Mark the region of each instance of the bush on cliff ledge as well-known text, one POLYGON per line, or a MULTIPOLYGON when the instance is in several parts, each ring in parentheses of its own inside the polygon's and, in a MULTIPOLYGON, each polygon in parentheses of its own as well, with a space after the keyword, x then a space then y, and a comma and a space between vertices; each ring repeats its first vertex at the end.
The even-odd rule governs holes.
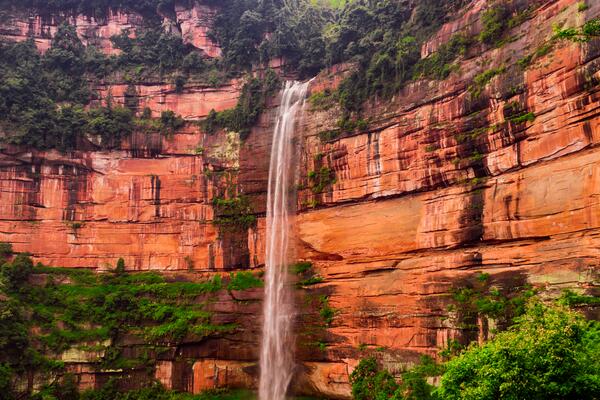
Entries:
POLYGON ((53 39, 51 48, 43 55, 38 51, 33 40, 17 43, 0 43, 0 130, 6 132, 5 141, 41 149, 55 148, 62 151, 71 150, 87 140, 85 135, 92 134, 101 139, 101 147, 108 148, 117 147, 121 140, 136 130, 161 132, 168 134, 181 127, 183 120, 170 111, 163 112, 160 119, 136 118, 132 110, 112 103, 109 95, 106 100, 106 106, 98 106, 88 109, 91 102, 100 100, 89 89, 89 82, 111 68, 105 56, 98 56, 91 47, 85 48, 78 37, 73 26, 61 25, 53 39))
MULTIPOLYGON (((0 271, 0 388, 8 384, 9 388, 0 393, 0 399, 11 398, 2 396, 14 389, 11 377, 28 372, 42 374, 52 372, 62 374, 64 366, 60 361, 60 354, 70 349, 76 349, 97 352, 97 358, 93 360, 99 368, 129 370, 133 368, 152 367, 153 360, 143 353, 133 356, 124 354, 123 345, 125 338, 137 337, 142 345, 139 349, 148 352, 180 343, 185 338, 200 339, 236 329, 234 324, 212 324, 212 313, 205 307, 215 293, 225 288, 219 275, 202 282, 166 281, 162 275, 155 273, 130 274, 123 271, 124 263, 118 262, 118 269, 110 273, 96 274, 91 271, 34 266, 28 255, 19 253, 12 262, 5 262, 0 271)), ((244 285, 259 284, 242 279, 244 285)))
POLYGON ((441 374, 440 370, 417 374, 412 378, 412 387, 401 389, 407 382, 405 373, 398 385, 388 372, 379 368, 374 359, 363 360, 351 377, 354 398, 358 400, 400 399, 471 400, 490 400, 505 399, 522 400, 567 399, 594 400, 600 397, 600 322, 586 320, 581 314, 559 305, 546 305, 534 300, 528 305, 526 313, 517 319, 515 325, 481 346, 474 344, 462 353, 439 368, 443 368, 440 387, 435 388, 426 382, 426 377, 441 374))
POLYGON ((587 321, 582 315, 559 306, 546 306, 540 303, 529 304, 527 313, 518 319, 514 327, 499 334, 492 340, 482 346, 472 346, 456 358, 447 363, 446 371, 442 377, 440 388, 435 391, 438 398, 451 400, 474 399, 488 400, 497 399, 516 399, 539 400, 551 398, 560 399, 574 398, 581 399, 597 399, 600 393, 600 324, 596 321, 587 321))

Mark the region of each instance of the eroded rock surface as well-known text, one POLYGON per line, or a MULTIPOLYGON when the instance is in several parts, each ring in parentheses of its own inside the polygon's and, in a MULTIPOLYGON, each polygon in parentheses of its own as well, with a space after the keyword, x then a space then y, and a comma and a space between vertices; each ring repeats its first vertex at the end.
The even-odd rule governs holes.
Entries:
MULTIPOLYGON (((553 25, 560 22, 575 26, 600 15, 600 2, 579 13, 576 0, 544 1, 512 34, 516 39, 496 49, 476 44, 461 63, 459 72, 442 82, 412 82, 391 101, 375 101, 368 106, 368 128, 323 142, 318 133, 334 128, 339 115, 337 109, 307 111, 300 131, 301 155, 297 257, 312 261, 323 282, 299 291, 299 299, 326 297, 335 312, 330 327, 318 318, 318 306, 299 306, 300 314, 298 352, 300 363, 295 387, 301 391, 346 399, 349 394, 348 376, 361 358, 376 351, 393 372, 419 360, 421 354, 434 355, 452 340, 466 341, 478 332, 455 325, 448 317, 449 292, 480 272, 490 273, 492 282, 502 289, 531 284, 556 294, 563 288, 590 289, 597 280, 600 239, 600 151, 600 45, 597 39, 586 44, 557 42, 551 51, 523 70, 516 62, 549 41, 553 25), (475 98, 469 89, 474 77, 487 69, 505 67, 475 98), (335 180, 317 193, 310 189, 309 173, 323 168, 330 170, 335 180)), ((264 213, 274 102, 244 143, 227 131, 210 136, 191 123, 171 137, 133 135, 118 152, 80 151, 68 155, 5 147, 0 157, 0 240, 11 242, 17 251, 29 251, 38 260, 50 265, 106 269, 122 256, 130 269, 212 273, 264 265, 264 213), (222 233, 214 223, 213 199, 231 182, 250 199, 259 221, 248 232, 222 233)), ((243 341, 220 339, 183 346, 177 355, 159 362, 155 376, 168 387, 197 391, 214 386, 255 386, 260 292, 251 311, 242 312, 236 305, 243 297, 222 302, 220 312, 249 326, 243 341)), ((217 89, 188 86, 178 95, 168 83, 137 88, 141 103, 157 114, 170 108, 190 121, 204 118, 210 109, 224 110, 235 105, 241 84, 235 82, 217 89)), ((214 57, 220 52, 206 40, 205 9, 177 7, 177 17, 185 40, 214 57)), ((474 2, 474 6, 443 27, 421 50, 428 55, 458 32, 475 35, 481 30, 480 15, 483 2, 474 2)), ((336 85, 349 66, 340 66, 313 81, 313 93, 336 85)), ((3 36, 25 37, 25 20, 2 28, 3 36)), ((107 24, 121 29, 135 22, 117 13, 107 24)), ((125 84, 110 88, 117 101, 126 88, 125 84)), ((81 370, 82 385, 96 385, 88 373, 81 370)), ((35 37, 42 49, 46 45, 41 34, 35 37)), ((98 27, 96 41, 107 37, 98 27)))

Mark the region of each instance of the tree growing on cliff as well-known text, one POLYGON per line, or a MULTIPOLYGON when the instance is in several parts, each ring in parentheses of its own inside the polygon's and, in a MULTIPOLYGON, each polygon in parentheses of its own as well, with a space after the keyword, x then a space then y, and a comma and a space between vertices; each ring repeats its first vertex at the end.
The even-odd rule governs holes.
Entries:
POLYGON ((8 262, 3 265, 0 270, 3 284, 7 291, 12 292, 18 291, 28 280, 33 270, 33 262, 27 253, 21 253, 15 257, 15 259, 10 263, 8 262))
POLYGON ((350 381, 352 385, 352 395, 355 400, 379 400, 388 399, 392 397, 398 388, 398 385, 392 375, 387 370, 379 368, 377 361, 374 357, 361 360, 361 361, 350 376, 350 381))
POLYGON ((435 392, 439 399, 450 400, 476 399, 480 400, 507 399, 518 399, 539 400, 551 398, 558 399, 597 399, 600 395, 600 324, 596 321, 588 321, 580 314, 559 306, 547 306, 537 301, 528 306, 527 313, 518 319, 516 324, 507 331, 499 334, 492 340, 482 346, 472 346, 461 355, 447 363, 445 373, 442 377, 441 386, 435 392))
POLYGON ((473 344, 458 356, 441 366, 426 360, 414 369, 403 374, 398 385, 390 373, 380 368, 374 358, 363 359, 351 376, 353 397, 358 400, 378 400, 383 399, 406 400, 490 400, 505 399, 522 400, 571 399, 591 400, 600 398, 600 322, 587 320, 584 316, 561 305, 547 305, 535 300, 528 304, 526 313, 517 319, 514 325, 483 345, 473 344), (436 389, 426 381, 426 377, 441 375, 441 385, 436 389))

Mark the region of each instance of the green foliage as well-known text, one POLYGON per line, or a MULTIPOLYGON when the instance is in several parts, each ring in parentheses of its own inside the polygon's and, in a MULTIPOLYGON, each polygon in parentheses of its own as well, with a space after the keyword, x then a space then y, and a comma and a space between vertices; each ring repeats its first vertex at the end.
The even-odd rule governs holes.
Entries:
POLYGON ((299 262, 291 266, 293 273, 299 276, 300 280, 296 283, 296 287, 302 288, 324 282, 324 279, 320 276, 314 273, 312 262, 299 262))
POLYGON ((578 12, 582 12, 586 11, 589 7, 586 3, 585 1, 581 1, 577 4, 578 12))
POLYGON ((379 367, 375 358, 372 357, 361 360, 350 376, 350 382, 352 386, 352 395, 354 400, 382 400, 392 398, 399 387, 393 376, 386 370, 379 367))
POLYGON ((293 264, 291 269, 295 275, 301 275, 307 272, 311 271, 313 266, 311 262, 307 261, 301 261, 294 264, 293 264))
POLYGON ((213 205, 215 213, 215 217, 213 220, 213 224, 217 225, 221 230, 231 231, 246 230, 256 225, 256 217, 253 213, 253 209, 247 196, 239 195, 231 198, 215 197, 213 200, 213 205))
POLYGON ((329 168, 324 166, 317 171, 308 171, 308 179, 310 183, 310 188, 313 193, 317 194, 321 193, 328 187, 335 183, 335 176, 333 171, 329 168))
POLYGON ((427 36, 443 23, 447 17, 463 5, 464 1, 448 1, 426 0, 417 2, 414 10, 401 2, 387 1, 375 2, 357 1, 347 5, 336 22, 328 24, 324 30, 327 58, 330 63, 349 61, 357 65, 356 71, 343 81, 338 89, 336 97, 346 117, 351 114, 360 112, 364 102, 372 96, 392 97, 410 79, 424 77, 431 79, 445 79, 455 67, 452 62, 465 51, 468 44, 467 38, 459 35, 433 55, 420 61, 420 46, 427 36))
POLYGON ((432 395, 434 388, 427 380, 428 377, 433 377, 441 375, 444 371, 444 367, 438 364, 430 357, 426 356, 422 356, 419 364, 412 369, 402 374, 401 383, 395 394, 394 399, 401 400, 429 400, 434 398, 432 395))
MULTIPOLYGON (((597 367, 600 357, 600 322, 586 320, 583 316, 560 305, 546 305, 536 300, 529 303, 524 314, 515 320, 514 325, 481 346, 474 344, 443 365, 436 364, 431 358, 423 357, 419 365, 403 373, 398 384, 391 374, 380 367, 374 357, 362 360, 351 375, 352 393, 355 399, 436 400, 473 399, 489 400, 502 399, 596 399, 600 393, 600 372, 597 367), (437 389, 427 382, 427 377, 441 376, 441 384, 437 389)), ((573 294, 566 294, 563 298, 573 298, 573 294)), ((486 277, 482 275, 480 280, 485 281, 486 277)))
MULTIPOLYGON (((135 37, 130 37, 130 32, 126 30, 120 34, 111 37, 112 44, 123 52, 114 60, 114 68, 122 70, 128 70, 135 74, 141 71, 145 74, 162 74, 180 71, 187 74, 204 72, 208 69, 208 65, 197 53, 193 46, 184 44, 180 37, 172 33, 167 33, 160 24, 136 31, 135 37)), ((187 75, 174 75, 183 77, 187 75)))
POLYGON ((509 120, 515 124, 519 124, 527 122, 531 122, 535 121, 536 117, 534 113, 532 112, 525 112, 518 115, 510 117, 509 120))
POLYGON ((434 53, 428 57, 419 61, 414 68, 413 76, 416 78, 422 78, 439 80, 446 79, 451 73, 457 69, 457 66, 453 63, 459 56, 463 56, 468 48, 471 44, 471 39, 461 34, 457 34, 452 37, 449 42, 444 44, 434 53))
POLYGON ((594 305, 600 305, 600 297, 579 294, 571 290, 567 289, 568 290, 564 290, 561 296, 558 300, 559 304, 571 307, 585 305, 593 306, 594 305))
POLYGON ((9 257, 13 254, 13 251, 12 244, 4 242, 0 242, 0 261, 6 260, 9 257))
POLYGON ((312 275, 306 279, 300 280, 297 284, 297 286, 302 287, 310 286, 316 284, 321 283, 325 280, 320 276, 316 275, 312 275))
POLYGON ((557 25, 554 29, 554 34, 553 38, 560 40, 567 40, 578 43, 585 43, 590 41, 596 38, 600 37, 600 18, 596 18, 588 21, 580 28, 559 28, 557 25))
POLYGON ((318 136, 321 142, 325 142, 333 140, 340 136, 342 130, 336 129, 332 130, 329 130, 318 132, 318 136))
POLYGON ((519 286, 515 285, 502 291, 495 285, 488 274, 481 273, 475 276, 475 280, 461 287, 452 289, 452 297, 453 303, 448 306, 448 311, 457 312, 457 317, 463 328, 471 328, 477 316, 480 316, 497 320, 501 326, 510 325, 515 318, 523 314, 526 302, 537 293, 531 286, 519 286))
POLYGON ((250 271, 242 271, 235 273, 230 273, 230 278, 229 282, 227 286, 227 290, 245 290, 253 288, 258 288, 263 287, 264 283, 263 280, 256 276, 250 271))
POLYGON ((30 344, 24 307, 16 301, 2 301, 0 304, 0 363, 3 363, 3 374, 8 373, 12 368, 22 371, 25 367, 30 367, 32 363, 28 356, 30 344))
POLYGON ((251 127, 257 122, 260 114, 266 107, 266 103, 269 96, 273 95, 280 85, 279 79, 276 73, 272 70, 268 70, 263 79, 255 78, 250 78, 244 85, 239 99, 235 108, 219 112, 211 110, 206 119, 202 121, 201 125, 204 131, 210 134, 214 133, 219 129, 224 129, 241 133, 239 137, 243 140, 249 135, 251 127))
POLYGON ((168 134, 171 134, 180 129, 184 127, 185 121, 181 116, 177 115, 171 110, 161 112, 160 121, 160 125, 161 125, 160 129, 168 134))
POLYGON ((506 72, 506 67, 502 66, 497 68, 493 68, 475 76, 473 83, 469 88, 469 92, 471 93, 474 98, 478 98, 482 92, 489 83, 493 78, 506 72))
POLYGON ((0 270, 0 276, 2 277, 2 281, 6 290, 10 292, 18 292, 22 286, 26 285, 33 270, 33 263, 27 254, 18 254, 12 262, 7 262, 3 264, 0 270))
POLYGON ((600 373, 597 367, 600 357, 600 324, 595 321, 586 321, 581 315, 563 308, 534 302, 528 306, 527 313, 518 319, 514 327, 497 335, 494 339, 480 347, 472 346, 462 354, 448 363, 437 392, 438 398, 451 400, 456 399, 497 399, 501 398, 524 399, 568 398, 587 399, 597 398, 600 393, 600 373))
POLYGON ((73 147, 85 124, 82 105, 88 103, 91 95, 83 78, 83 74, 87 69, 83 59, 83 49, 72 27, 62 25, 53 40, 51 49, 43 56, 39 54, 32 39, 19 43, 0 43, 0 127, 12 134, 11 141, 41 148, 56 147, 64 149, 73 147), (67 102, 75 105, 57 106, 57 102, 67 102))
POLYGON ((506 3, 500 2, 493 5, 482 14, 483 29, 479 36, 479 40, 484 43, 489 45, 496 44, 502 37, 505 33, 510 12, 506 3))
MULTIPOLYGON (((168 133, 182 126, 182 120, 171 113, 154 125, 148 120, 135 118, 133 111, 137 106, 135 87, 130 85, 125 103, 128 107, 115 106, 109 97, 105 107, 84 108, 94 99, 94 95, 89 89, 89 81, 98 78, 104 78, 113 70, 125 67, 138 60, 132 55, 138 47, 133 45, 116 59, 108 59, 92 47, 84 47, 79 39, 73 26, 62 24, 53 38, 51 47, 43 56, 38 52, 33 40, 17 43, 0 43, 0 128, 9 133, 6 141, 42 149, 55 148, 64 151, 73 149, 86 140, 85 134, 97 135, 101 140, 102 146, 108 148, 117 147, 121 140, 137 129, 145 129, 152 125, 154 130, 162 130, 168 133)), ((174 56, 167 44, 174 42, 172 38, 165 44, 159 40, 157 46, 167 46, 166 54, 159 57, 170 60, 169 68, 181 59, 174 56)), ((159 54, 145 55, 146 62, 155 62, 159 54)))
POLYGON ((173 10, 174 4, 173 0, 96 0, 92 1, 84 0, 54 0, 50 1, 42 0, 0 0, 0 6, 7 9, 13 7, 32 9, 44 15, 61 12, 77 12, 92 16, 101 16, 106 15, 109 8, 121 8, 140 13, 147 17, 159 18, 159 12, 168 12, 173 10))
POLYGON ((329 297, 324 295, 319 297, 319 303, 320 305, 319 310, 319 314, 327 326, 331 325, 335 316, 336 312, 329 304, 329 297))
POLYGON ((2 394, 2 399, 10 399, 14 396, 12 388, 12 381, 13 371, 9 364, 4 363, 0 363, 0 390, 2 394))
POLYGON ((134 130, 134 117, 132 112, 127 108, 118 106, 114 107, 109 105, 108 107, 100 107, 91 109, 88 114, 87 129, 91 134, 98 135, 102 140, 104 146, 110 148, 118 146, 121 139, 130 135, 134 130))
MULTIPOLYGON (((136 336, 148 345, 153 344, 178 343, 187 336, 201 337, 235 329, 234 325, 215 325, 211 323, 211 313, 204 309, 205 302, 200 299, 210 299, 211 294, 223 289, 221 278, 217 276, 204 282, 167 282, 161 275, 154 273, 129 274, 123 271, 125 263, 120 259, 115 273, 97 275, 89 271, 51 268, 40 266, 34 267, 28 255, 20 254, 11 262, 2 266, 2 285, 8 300, 0 302, 0 364, 5 363, 16 372, 26 369, 32 370, 61 368, 61 364, 46 359, 39 354, 58 353, 73 347, 84 346, 108 340, 109 346, 101 345, 96 350, 104 354, 98 361, 103 368, 130 368, 145 364, 144 359, 125 359, 118 346, 121 339, 126 336, 136 336), (35 282, 43 282, 45 277, 46 284, 31 284, 29 278, 36 274, 35 282), (31 327, 36 327, 35 334, 31 334, 31 327)), ((246 277, 239 276, 236 281, 238 286, 245 287, 256 284, 246 277)))
POLYGON ((123 274, 125 271, 125 262, 123 258, 119 258, 116 265, 116 273, 119 274, 123 274))
POLYGON ((219 389, 206 391, 196 395, 192 394, 166 390, 163 386, 156 382, 147 387, 135 390, 123 391, 119 389, 119 379, 112 378, 104 385, 100 389, 88 390, 79 393, 73 380, 68 374, 62 381, 43 388, 41 392, 35 395, 31 400, 52 400, 56 399, 65 400, 254 400, 255 396, 252 392, 245 390, 235 390, 219 389))
POLYGON ((311 94, 308 99, 311 109, 311 111, 324 111, 329 109, 334 106, 337 100, 334 93, 330 89, 325 89, 325 90, 311 94))

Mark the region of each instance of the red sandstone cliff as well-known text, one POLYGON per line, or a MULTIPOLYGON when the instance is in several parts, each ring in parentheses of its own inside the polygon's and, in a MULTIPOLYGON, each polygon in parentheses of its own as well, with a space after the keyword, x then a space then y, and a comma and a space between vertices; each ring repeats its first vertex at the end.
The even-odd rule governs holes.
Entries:
MULTIPOLYGON (((299 258, 311 260, 324 281, 298 294, 304 297, 327 295, 335 313, 332 325, 312 336, 326 346, 318 348, 299 343, 300 373, 295 386, 305 391, 343 398, 349 394, 348 374, 360 358, 381 347, 385 364, 393 371, 425 354, 433 355, 452 339, 464 340, 474 332, 454 325, 448 318, 449 290, 480 271, 489 273, 493 282, 503 288, 528 282, 553 292, 567 287, 590 288, 597 282, 600 221, 600 153, 597 148, 600 136, 600 45, 597 40, 586 44, 561 42, 527 69, 520 69, 515 62, 551 39, 553 24, 560 22, 575 26, 600 15, 600 3, 579 13, 576 0, 548 0, 535 10, 531 17, 510 34, 516 39, 498 49, 473 48, 461 63, 459 72, 442 82, 414 82, 389 102, 373 102, 369 108, 369 129, 322 143, 317 134, 332 127, 339 116, 337 110, 307 111, 302 129, 301 183, 308 187, 308 172, 325 166, 333 171, 336 182, 317 195, 306 189, 300 192, 301 211, 297 222, 299 258), (475 76, 488 68, 506 66, 506 72, 491 81, 480 100, 474 100, 467 89, 475 76), (513 103, 520 113, 533 113, 535 120, 514 122, 513 103)), ((188 270, 201 273, 262 266, 264 219, 246 233, 220 234, 214 224, 213 197, 226 185, 237 183, 240 191, 249 195, 259 218, 264 212, 273 109, 269 109, 243 144, 236 133, 204 134, 192 123, 171 138, 135 135, 118 151, 63 154, 5 147, 0 156, 0 241, 12 242, 16 251, 29 251, 41 262, 56 266, 106 268, 122 256, 133 270, 188 270)), ((243 313, 232 299, 225 299, 221 311, 236 315, 248 325, 243 351, 234 340, 190 345, 179 356, 162 361, 156 375, 169 386, 198 390, 215 385, 251 385, 255 371, 258 306, 243 313), (181 360, 193 359, 192 368, 181 360)), ((178 95, 168 83, 136 87, 141 103, 157 112, 170 108, 190 121, 203 118, 211 108, 226 109, 236 104, 239 83, 217 89, 189 85, 178 95)), ((206 41, 207 8, 177 9, 177 23, 185 40, 215 56, 219 48, 206 41)), ((457 32, 479 33, 482 1, 475 1, 470 10, 444 26, 421 51, 428 55, 457 32)), ((110 53, 107 35, 135 25, 138 17, 116 13, 100 25, 77 25, 110 53)), ((2 28, 2 35, 20 38, 33 31, 42 50, 53 30, 34 17, 33 24, 17 19, 2 28)), ((314 92, 339 81, 324 73, 311 87, 314 92)), ((113 85, 110 90, 118 101, 127 85, 113 85)), ((313 309, 301 309, 311 324, 318 325, 313 309)))

